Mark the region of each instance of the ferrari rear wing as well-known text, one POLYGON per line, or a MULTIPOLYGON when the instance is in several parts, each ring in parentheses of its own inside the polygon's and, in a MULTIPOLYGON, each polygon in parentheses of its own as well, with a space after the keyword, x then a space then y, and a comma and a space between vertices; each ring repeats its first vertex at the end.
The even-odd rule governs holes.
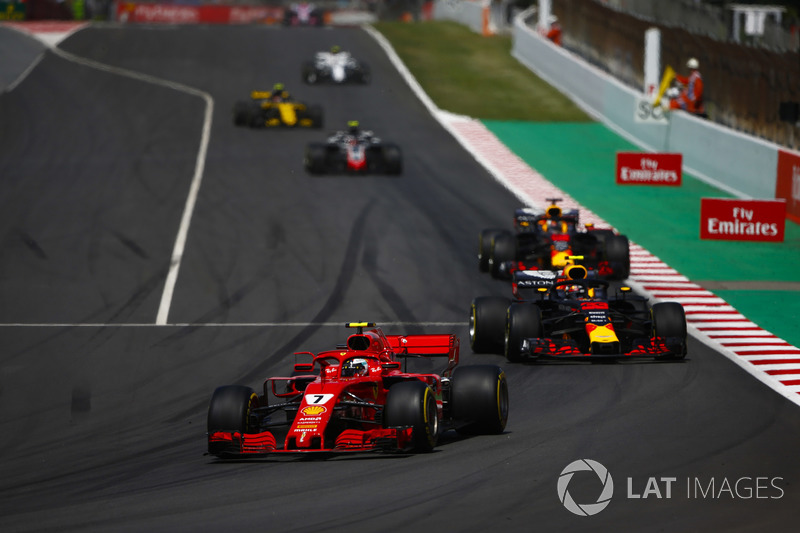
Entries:
POLYGON ((385 336, 392 350, 397 357, 411 356, 434 357, 448 357, 448 363, 443 375, 448 376, 457 365, 459 360, 460 340, 455 334, 419 334, 417 335, 389 335, 385 336))

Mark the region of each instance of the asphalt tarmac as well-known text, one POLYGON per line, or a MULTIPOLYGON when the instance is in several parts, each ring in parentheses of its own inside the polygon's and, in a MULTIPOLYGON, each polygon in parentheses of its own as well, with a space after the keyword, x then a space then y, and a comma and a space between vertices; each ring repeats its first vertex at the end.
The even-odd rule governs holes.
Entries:
MULTIPOLYGON (((49 52, 15 89, 0 96, 0 493, 0 528, 4 531, 184 531, 263 528, 285 531, 405 531, 420 527, 460 531, 607 530, 794 530, 798 502, 800 410, 719 354, 692 339, 685 362, 531 366, 506 364, 500 357, 470 354, 466 318, 471 298, 498 289, 475 265, 475 237, 482 227, 504 226, 519 201, 485 172, 423 108, 367 33, 355 28, 188 27, 104 26, 83 30, 60 44, 72 57, 49 52), (207 404, 216 385, 241 383, 258 388, 264 377, 287 372, 294 351, 329 349, 345 338, 344 321, 373 319, 391 333, 455 331, 462 339, 462 363, 496 362, 506 368, 512 409, 504 435, 463 438, 447 433, 434 453, 412 456, 351 456, 326 461, 268 460, 222 463, 204 455, 207 404), (301 169, 304 146, 353 119, 404 148, 405 172, 399 177, 310 177, 301 169), (280 81, 299 97, 325 106, 325 129, 260 131, 233 127, 230 111, 235 100, 280 81), (587 458, 605 465, 614 482, 609 506, 594 516, 575 516, 559 500, 558 482, 568 464, 587 458), (372 65, 374 83, 365 87, 306 87, 300 83, 300 62, 336 43, 372 65), (192 184, 199 186, 182 255, 173 254, 192 184), (164 325, 157 325, 167 274, 181 261, 164 325), (77 60, 76 56, 112 66, 113 70, 77 60)), ((569 484, 569 495, 578 503, 595 503, 602 484, 592 472, 577 472, 569 484)), ((0 30, 0 40, 24 47, 19 36, 0 30)))

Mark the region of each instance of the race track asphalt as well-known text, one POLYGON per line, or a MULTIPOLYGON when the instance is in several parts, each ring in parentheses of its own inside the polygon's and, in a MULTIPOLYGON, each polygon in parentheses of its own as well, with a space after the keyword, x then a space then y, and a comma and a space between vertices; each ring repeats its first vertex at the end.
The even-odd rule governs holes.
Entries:
MULTIPOLYGON (((285 531, 406 531, 417 528, 469 531, 694 530, 793 531, 800 488, 800 410, 721 356, 692 338, 687 361, 677 363, 525 366, 505 364, 500 357, 470 354, 466 313, 472 297, 497 291, 497 284, 476 271, 475 237, 482 227, 505 225, 518 200, 500 185, 435 121, 406 86, 369 35, 358 28, 185 27, 94 26, 70 36, 60 48, 77 56, 182 85, 165 85, 49 52, 15 89, 0 97, 0 531, 198 531, 267 529, 285 531), (348 457, 324 461, 252 461, 222 464, 204 455, 206 408, 216 385, 239 383, 258 388, 264 376, 287 373, 294 351, 328 349, 348 333, 338 325, 351 320, 375 320, 391 333, 455 331, 461 338, 463 363, 494 361, 506 368, 511 394, 510 422, 504 435, 461 438, 448 433, 434 453, 420 455, 348 457), (353 118, 403 147, 406 171, 399 177, 310 177, 301 170, 303 148, 353 118), (282 81, 299 97, 325 105, 326 127, 323 131, 259 131, 233 127, 230 111, 233 101, 282 81), (593 517, 574 516, 560 503, 557 488, 562 469, 578 459, 594 459, 607 467, 616 487, 609 507, 593 517), (305 87, 299 82, 299 62, 334 43, 372 64, 374 82, 368 87, 305 87), (204 92, 213 102, 213 118, 201 184, 166 325, 155 325, 183 209, 195 173, 207 100, 183 86, 204 92)), ((598 479, 584 472, 574 476, 568 490, 576 502, 592 503, 600 493, 598 479)), ((17 39, 2 30, 0 40, 17 39)))

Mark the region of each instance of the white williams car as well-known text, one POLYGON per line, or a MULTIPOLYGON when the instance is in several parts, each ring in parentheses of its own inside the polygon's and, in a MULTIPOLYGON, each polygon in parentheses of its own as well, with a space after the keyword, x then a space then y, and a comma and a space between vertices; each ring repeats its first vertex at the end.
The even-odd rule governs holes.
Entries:
POLYGON ((338 46, 333 46, 330 51, 316 53, 314 59, 303 64, 302 73, 303 81, 308 84, 327 83, 341 84, 346 83, 352 83, 369 84, 371 79, 371 73, 368 65, 355 59, 349 52, 341 50, 338 46))

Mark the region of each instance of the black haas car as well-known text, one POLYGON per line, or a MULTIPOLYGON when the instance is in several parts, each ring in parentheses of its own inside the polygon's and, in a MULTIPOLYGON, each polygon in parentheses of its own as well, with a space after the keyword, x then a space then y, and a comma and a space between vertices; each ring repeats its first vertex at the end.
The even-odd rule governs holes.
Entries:
POLYGON ((336 132, 330 135, 325 143, 310 143, 307 147, 304 159, 305 169, 311 174, 381 174, 398 175, 402 173, 402 152, 398 145, 386 142, 374 135, 372 131, 359 129, 357 121, 351 121, 348 125, 348 130, 336 132))

